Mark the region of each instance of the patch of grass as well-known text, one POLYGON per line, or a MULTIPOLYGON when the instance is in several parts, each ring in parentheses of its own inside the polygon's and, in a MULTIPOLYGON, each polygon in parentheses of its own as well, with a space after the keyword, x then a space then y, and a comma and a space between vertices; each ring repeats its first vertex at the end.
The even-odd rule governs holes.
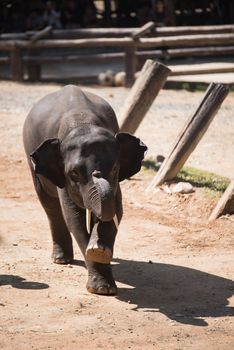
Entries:
POLYGON ((186 166, 181 169, 181 170, 177 175, 177 179, 180 181, 184 181, 189 182, 193 185, 197 187, 204 187, 210 189, 214 191, 224 192, 226 189, 230 181, 228 178, 220 176, 216 174, 191 167, 186 166))
POLYGON ((160 167, 160 164, 157 163, 153 160, 149 158, 150 159, 145 159, 142 163, 144 168, 148 170, 151 170, 158 171, 160 167))
MULTIPOLYGON (((194 187, 202 187, 208 190, 211 190, 217 192, 224 192, 229 184, 230 180, 228 178, 220 176, 216 174, 191 167, 185 165, 180 171, 175 178, 175 182, 179 182, 182 181, 191 183, 194 187)), ((143 167, 148 170, 158 171, 160 167, 161 163, 157 163, 151 159, 147 159, 143 161, 143 167)))

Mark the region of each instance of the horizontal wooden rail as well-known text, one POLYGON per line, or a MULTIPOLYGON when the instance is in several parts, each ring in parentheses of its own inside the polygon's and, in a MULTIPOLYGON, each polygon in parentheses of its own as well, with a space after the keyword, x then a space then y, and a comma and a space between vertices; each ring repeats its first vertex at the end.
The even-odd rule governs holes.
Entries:
POLYGON ((23 61, 26 63, 42 64, 49 63, 56 63, 77 62, 81 63, 90 62, 103 62, 115 59, 120 60, 124 60, 125 54, 126 53, 120 52, 118 53, 111 53, 91 54, 69 55, 62 55, 33 56, 29 55, 23 56, 23 61))
POLYGON ((201 34, 230 33, 234 33, 234 25, 211 25, 209 26, 181 26, 167 27, 163 27, 155 28, 154 35, 166 36, 177 35, 184 35, 201 34))
POLYGON ((166 47, 194 46, 195 45, 203 46, 210 45, 226 45, 230 44, 234 45, 234 34, 215 34, 211 35, 198 35, 176 36, 153 38, 140 38, 136 41, 130 37, 116 38, 105 38, 83 39, 73 39, 65 40, 61 39, 55 40, 40 40, 33 43, 24 40, 10 41, 0 41, 0 49, 5 50, 13 50, 15 47, 23 49, 30 48, 36 48, 40 49, 45 48, 81 48, 104 47, 129 47, 136 46, 139 48, 166 47))
POLYGON ((201 46, 212 45, 221 45, 234 44, 234 34, 215 34, 193 35, 170 36, 165 37, 153 38, 140 38, 137 43, 139 48, 162 47, 167 47, 174 46, 172 47, 187 46, 192 46, 197 45, 201 46))
MULTIPOLYGON (((134 32, 140 29, 137 27, 133 27, 131 28, 83 28, 71 29, 53 30, 49 35, 50 38, 57 39, 69 39, 86 38, 115 37, 130 36, 134 32)), ((165 27, 155 27, 154 32, 150 34, 153 36, 169 36, 191 34, 199 34, 230 33, 234 33, 234 25, 228 24, 230 25, 221 25, 199 26, 187 26, 165 27)), ((27 31, 23 33, 4 33, 0 35, 0 40, 28 40, 38 32, 35 31, 27 31)))
MULTIPOLYGON (((213 46, 205 48, 199 47, 189 48, 153 50, 136 51, 137 58, 143 61, 147 59, 154 58, 165 58, 188 57, 186 56, 193 57, 222 56, 234 55, 234 46, 213 46)), ((97 61, 102 62, 110 60, 124 60, 125 54, 124 52, 117 52, 113 53, 88 54, 68 55, 42 55, 44 56, 32 55, 34 56, 29 55, 23 56, 23 61, 26 63, 30 62, 38 64, 50 63, 73 62, 95 62, 97 61)), ((5 64, 9 62, 9 57, 0 57, 0 64, 5 64)))

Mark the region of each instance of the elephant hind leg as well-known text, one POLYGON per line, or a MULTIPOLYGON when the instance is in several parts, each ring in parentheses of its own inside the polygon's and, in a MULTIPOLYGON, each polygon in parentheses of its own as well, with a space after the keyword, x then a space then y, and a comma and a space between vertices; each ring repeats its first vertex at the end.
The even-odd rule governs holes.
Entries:
POLYGON ((71 235, 68 229, 63 216, 59 200, 58 198, 50 196, 44 190, 39 179, 33 174, 34 185, 39 199, 47 215, 49 222, 53 243, 52 258, 54 263, 61 264, 67 264, 72 262, 73 258, 73 253, 72 240, 71 235))
POLYGON ((51 231, 52 235, 53 243, 52 258, 54 263, 61 264, 68 264, 72 262, 73 260, 73 254, 72 239, 69 231, 68 230, 64 220, 62 216, 57 214, 56 217, 47 214, 49 221, 51 231))

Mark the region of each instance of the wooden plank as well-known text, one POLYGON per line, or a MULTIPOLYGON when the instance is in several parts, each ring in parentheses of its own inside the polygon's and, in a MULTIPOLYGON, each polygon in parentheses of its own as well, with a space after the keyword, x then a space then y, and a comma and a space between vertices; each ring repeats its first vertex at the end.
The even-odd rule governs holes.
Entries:
POLYGON ((185 125, 181 132, 178 136, 169 154, 165 159, 158 172, 149 186, 148 185, 147 191, 152 191, 157 186, 165 182, 174 178, 182 167, 199 142, 206 131, 228 93, 229 89, 226 85, 211 83, 208 88, 203 99, 195 112, 185 125))
POLYGON ((212 221, 216 219, 222 215, 229 214, 234 214, 234 179, 232 179, 229 185, 224 193, 213 210, 209 218, 209 221, 212 221))
POLYGON ((125 132, 134 133, 137 129, 147 112, 158 93, 164 84, 168 75, 170 74, 170 69, 166 66, 158 62, 151 60, 147 60, 141 71, 140 75, 133 86, 126 100, 120 113, 119 120, 120 130, 125 132))

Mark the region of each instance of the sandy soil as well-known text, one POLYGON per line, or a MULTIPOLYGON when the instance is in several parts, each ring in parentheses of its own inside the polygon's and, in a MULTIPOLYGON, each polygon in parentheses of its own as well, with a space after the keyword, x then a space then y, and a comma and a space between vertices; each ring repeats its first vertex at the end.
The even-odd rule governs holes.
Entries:
MULTIPOLYGON (((169 195, 163 192, 146 195, 145 190, 154 174, 142 171, 130 181, 124 181, 122 185, 125 212, 117 238, 113 264, 113 269, 119 290, 118 297, 103 297, 89 294, 85 288, 87 273, 80 253, 75 244, 75 263, 64 267, 50 262, 51 243, 47 220, 34 193, 23 150, 21 136, 23 121, 29 110, 40 97, 59 88, 55 85, 28 85, 0 82, 0 136, 1 140, 0 163, 0 234, 1 238, 0 303, 0 348, 5 350, 52 349, 136 349, 193 349, 232 350, 234 342, 234 299, 233 216, 221 218, 214 223, 208 223, 207 219, 218 197, 197 188, 194 194, 186 195, 169 195)), ((137 133, 149 147, 149 154, 165 154, 188 116, 196 107, 203 94, 183 91, 167 91, 163 90, 142 124, 137 133)), ((233 112, 234 94, 230 94, 209 130, 189 161, 190 164, 228 176, 233 176, 233 157, 234 123, 233 112)), ((117 112, 128 92, 124 89, 93 89, 109 100, 117 112)))

